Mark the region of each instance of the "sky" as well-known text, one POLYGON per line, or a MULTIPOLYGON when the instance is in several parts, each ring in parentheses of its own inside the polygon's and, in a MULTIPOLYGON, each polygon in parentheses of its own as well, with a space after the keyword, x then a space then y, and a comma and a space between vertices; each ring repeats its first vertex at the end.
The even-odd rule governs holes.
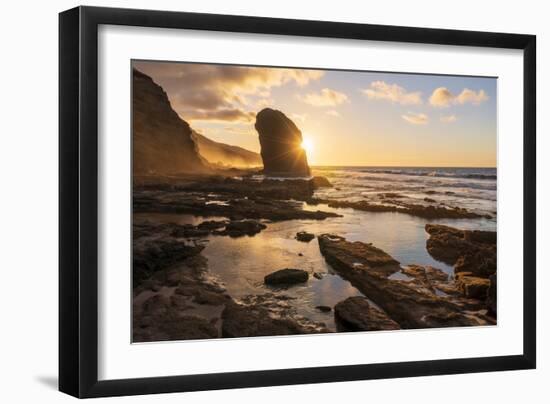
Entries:
POLYGON ((165 90, 174 110, 198 132, 214 140, 259 152, 258 134, 254 128, 255 114, 266 107, 280 110, 297 124, 302 133, 310 165, 412 166, 441 167, 496 167, 497 118, 496 105, 497 78, 493 78, 377 72, 323 70, 168 62, 134 61, 133 67, 148 75, 165 90))

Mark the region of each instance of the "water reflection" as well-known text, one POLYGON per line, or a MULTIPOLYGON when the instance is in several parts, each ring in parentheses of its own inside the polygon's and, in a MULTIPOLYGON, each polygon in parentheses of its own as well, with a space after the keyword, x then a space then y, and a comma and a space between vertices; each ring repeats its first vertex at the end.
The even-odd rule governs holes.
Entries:
MULTIPOLYGON (((334 273, 321 255, 316 238, 309 243, 299 242, 294 237, 298 231, 307 231, 315 234, 332 233, 342 236, 351 241, 359 241, 372 243, 397 259, 402 265, 415 264, 435 266, 452 275, 452 267, 433 259, 427 252, 425 247, 427 235, 424 229, 427 220, 398 213, 362 212, 349 209, 332 209, 325 205, 313 206, 306 205, 304 209, 315 210, 335 211, 345 216, 322 221, 310 220, 296 220, 273 223, 268 223, 267 229, 252 237, 233 238, 221 236, 209 236, 203 255, 208 259, 209 272, 224 283, 230 296, 237 298, 252 294, 259 294, 274 291, 262 283, 264 276, 274 271, 285 268, 297 268, 306 270, 311 274, 308 283, 277 291, 293 298, 290 303, 299 313, 315 321, 324 322, 330 329, 335 329, 332 312, 324 313, 314 307, 322 305, 332 307, 341 300, 351 296, 362 295, 357 289, 334 273), (314 272, 322 274, 322 280, 311 276, 314 272)), ((196 224, 213 218, 200 218, 190 215, 166 214, 142 214, 141 218, 158 221, 183 224, 188 223, 196 224)), ((484 219, 470 220, 440 220, 431 222, 445 224, 460 228, 486 228, 493 225, 484 219)))

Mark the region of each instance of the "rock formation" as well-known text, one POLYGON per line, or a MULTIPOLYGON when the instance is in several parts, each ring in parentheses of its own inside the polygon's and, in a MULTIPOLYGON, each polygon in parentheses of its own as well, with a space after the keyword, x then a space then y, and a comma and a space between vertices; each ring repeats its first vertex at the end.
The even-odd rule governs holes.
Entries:
POLYGON ((496 272, 496 261, 497 257, 496 242, 496 232, 475 230, 464 230, 456 229, 448 226, 433 224, 426 224, 425 229, 430 236, 426 244, 428 252, 435 258, 453 265, 455 273, 469 272, 476 276, 484 277, 488 277, 496 272))
POLYGON ((302 133, 292 121, 281 111, 265 108, 257 114, 256 119, 255 127, 259 134, 259 139, 261 147, 261 152, 264 168, 264 173, 269 175, 288 176, 310 176, 310 171, 305 150, 301 147, 302 141, 302 133))
POLYGON ((274 272, 269 274, 264 277, 264 282, 269 285, 289 285, 299 283, 307 282, 309 277, 308 272, 300 269, 285 268, 274 272))
POLYGON ((191 135, 192 131, 188 123, 181 119, 171 106, 167 95, 162 88, 158 85, 148 76, 134 69, 133 74, 132 100, 133 136, 133 175, 166 175, 182 173, 202 173, 211 171, 208 164, 200 155, 191 135))
POLYGON ((247 150, 243 148, 214 141, 193 130, 192 132, 192 136, 198 146, 198 150, 201 156, 205 158, 208 162, 219 166, 242 167, 262 167, 262 160, 260 154, 247 150))
POLYGON ((299 231, 301 232, 297 232, 295 237, 298 241, 305 242, 309 242, 315 238, 315 234, 304 231, 299 231))
POLYGON ((360 296, 354 296, 346 299, 338 303, 334 308, 334 314, 339 330, 344 331, 365 331, 388 330, 400 329, 398 324, 387 316, 384 312, 378 309, 369 303, 367 298, 360 296))
MULTIPOLYGON (((406 281, 391 279, 391 275, 402 270, 398 262, 383 251, 371 245, 360 242, 349 242, 344 238, 335 235, 325 234, 318 236, 320 250, 325 259, 337 273, 348 281, 372 301, 392 320, 402 328, 423 328, 461 326, 472 326, 494 324, 494 319, 487 317, 483 311, 486 303, 482 301, 471 302, 467 299, 453 296, 445 297, 437 295, 434 290, 434 286, 440 289, 438 281, 440 274, 432 269, 420 271, 418 267, 409 273, 414 276, 419 276, 420 280, 406 281), (434 285, 427 287, 426 283, 434 285)), ((358 328, 357 322, 353 327, 358 328)))

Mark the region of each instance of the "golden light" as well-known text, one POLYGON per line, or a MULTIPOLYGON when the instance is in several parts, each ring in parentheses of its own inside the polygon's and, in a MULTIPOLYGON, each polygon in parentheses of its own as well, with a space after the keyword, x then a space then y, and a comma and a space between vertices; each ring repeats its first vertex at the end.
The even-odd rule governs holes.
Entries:
POLYGON ((308 157, 313 154, 314 147, 313 143, 311 139, 307 137, 304 137, 301 144, 301 148, 305 150, 308 156, 308 157))

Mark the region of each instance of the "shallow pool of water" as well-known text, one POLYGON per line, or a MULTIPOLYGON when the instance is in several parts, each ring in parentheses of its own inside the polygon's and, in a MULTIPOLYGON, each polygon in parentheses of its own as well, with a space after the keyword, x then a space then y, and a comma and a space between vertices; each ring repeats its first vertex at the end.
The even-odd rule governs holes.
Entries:
MULTIPOLYGON (((399 213, 362 212, 351 209, 334 209, 324 205, 304 207, 309 210, 335 211, 344 217, 327 219, 323 221, 311 220, 294 220, 267 224, 267 228, 257 235, 250 237, 231 238, 224 236, 209 236, 203 254, 208 260, 209 272, 223 282, 231 297, 238 298, 252 294, 261 294, 275 291, 293 298, 289 303, 302 315, 314 321, 323 322, 331 329, 335 329, 333 312, 322 312, 315 307, 320 305, 332 307, 342 299, 362 294, 347 281, 335 274, 322 256, 316 238, 308 243, 298 241, 294 238, 298 231, 306 231, 316 234, 331 233, 344 237, 350 241, 368 242, 385 251, 399 261, 403 265, 413 264, 432 265, 452 275, 452 267, 433 259, 426 250, 426 241, 428 236, 424 229, 426 223, 440 223, 463 229, 491 229, 492 224, 484 219, 446 220, 430 221, 399 213), (274 289, 264 284, 263 280, 265 275, 283 268, 297 268, 306 270, 311 274, 307 283, 282 289, 274 289), (312 276, 315 272, 322 275, 322 280, 312 276)), ((140 214, 139 218, 163 222, 171 222, 181 224, 190 223, 195 225, 206 220, 223 218, 203 218, 190 215, 166 214, 140 214)))

